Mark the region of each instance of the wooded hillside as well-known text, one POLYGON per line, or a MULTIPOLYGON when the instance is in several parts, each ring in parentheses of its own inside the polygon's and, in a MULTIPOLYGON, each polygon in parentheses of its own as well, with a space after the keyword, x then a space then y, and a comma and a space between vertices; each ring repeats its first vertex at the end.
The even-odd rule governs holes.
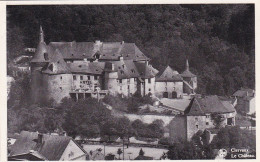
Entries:
POLYGON ((151 59, 151 64, 156 68, 160 70, 168 65, 180 72, 184 71, 185 59, 189 59, 191 71, 198 76, 198 93, 207 94, 227 95, 242 87, 254 88, 255 84, 255 46, 254 9, 254 5, 98 5, 48 6, 8 6, 7 9, 7 46, 8 62, 16 56, 21 54, 21 50, 25 47, 36 47, 38 42, 39 26, 42 25, 45 33, 46 43, 53 41, 93 41, 97 40, 106 41, 123 41, 136 43, 143 53, 151 59))

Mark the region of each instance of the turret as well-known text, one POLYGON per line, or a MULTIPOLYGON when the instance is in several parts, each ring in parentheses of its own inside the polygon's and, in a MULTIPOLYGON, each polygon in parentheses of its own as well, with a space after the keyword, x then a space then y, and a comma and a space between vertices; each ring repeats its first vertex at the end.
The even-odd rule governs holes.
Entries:
POLYGON ((43 67, 48 61, 49 63, 49 59, 47 47, 46 43, 44 41, 44 34, 41 26, 40 25, 39 41, 35 54, 32 59, 31 62, 33 64, 38 64, 38 65, 43 67))
POLYGON ((40 28, 39 37, 39 41, 36 52, 32 59, 30 64, 31 68, 31 94, 32 100, 34 103, 38 103, 42 101, 45 95, 44 93, 45 91, 45 86, 43 85, 44 81, 44 80, 43 76, 41 72, 43 67, 47 65, 49 61, 49 57, 47 47, 45 42, 44 41, 44 34, 41 26, 40 28))
POLYGON ((197 76, 190 72, 189 67, 189 63, 187 58, 186 63, 186 67, 184 72, 180 74, 182 75, 180 76, 182 76, 184 81, 183 92, 186 93, 190 94, 191 93, 195 93, 195 89, 197 88, 197 76))

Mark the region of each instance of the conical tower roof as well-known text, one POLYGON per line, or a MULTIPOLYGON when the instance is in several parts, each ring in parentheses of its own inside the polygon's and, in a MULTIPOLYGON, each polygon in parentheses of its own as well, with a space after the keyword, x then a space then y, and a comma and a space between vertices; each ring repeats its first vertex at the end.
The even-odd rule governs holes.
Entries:
POLYGON ((186 61, 186 68, 184 72, 182 73, 181 74, 182 77, 196 77, 196 75, 194 75, 194 74, 190 72, 189 67, 188 58, 186 61))
POLYGON ((47 60, 44 56, 45 53, 48 54, 48 51, 46 43, 44 41, 44 36, 43 31, 41 26, 40 28, 39 43, 37 47, 37 49, 35 55, 34 55, 32 60, 30 61, 33 62, 48 62, 48 58, 47 60))

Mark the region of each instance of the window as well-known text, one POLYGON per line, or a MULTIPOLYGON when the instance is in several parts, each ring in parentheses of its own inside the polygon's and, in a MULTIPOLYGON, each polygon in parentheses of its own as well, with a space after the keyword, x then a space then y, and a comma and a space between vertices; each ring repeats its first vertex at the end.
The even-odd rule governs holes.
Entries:
POLYGON ((122 90, 122 86, 120 86, 120 90, 122 90))
POLYGON ((151 90, 151 88, 149 88, 149 93, 151 90))
POLYGON ((198 128, 198 125, 196 125, 196 128, 198 128))
POLYGON ((151 78, 149 78, 148 81, 148 83, 151 83, 151 78))
POLYGON ((60 87, 60 90, 62 90, 62 87, 60 87))
POLYGON ((122 83, 122 79, 119 79, 119 83, 122 83))
POLYGON ((90 80, 90 76, 86 76, 88 77, 88 80, 90 80))
POLYGON ((195 120, 198 121, 198 119, 199 118, 195 117, 195 120))
POLYGON ((62 76, 60 78, 62 81, 62 76))
POLYGON ((80 76, 80 80, 83 80, 83 76, 80 76))
POLYGON ((49 60, 48 53, 44 53, 44 58, 45 60, 49 60))
POLYGON ((98 78, 98 76, 94 76, 94 80, 97 80, 98 78))
POLYGON ((126 65, 122 65, 123 70, 124 68, 124 66, 126 65))
POLYGON ((130 87, 128 84, 128 89, 129 91, 130 87))
POLYGON ((210 118, 210 115, 206 115, 206 118, 210 118))
POLYGON ((76 80, 76 76, 74 74, 73 76, 73 80, 76 80))
POLYGON ((209 122, 206 122, 206 125, 209 125, 209 122))

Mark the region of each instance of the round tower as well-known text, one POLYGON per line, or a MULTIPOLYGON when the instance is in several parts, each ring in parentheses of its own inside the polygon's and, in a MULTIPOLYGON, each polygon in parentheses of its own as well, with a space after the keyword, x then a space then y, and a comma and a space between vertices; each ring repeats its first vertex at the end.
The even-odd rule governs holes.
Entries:
POLYGON ((197 76, 190 72, 189 67, 189 63, 187 58, 186 63, 186 68, 184 72, 180 74, 182 75, 180 76, 182 76, 184 81, 183 88, 183 92, 186 93, 190 94, 193 93, 191 94, 195 93, 195 91, 197 88, 197 76))
POLYGON ((32 59, 30 63, 31 69, 31 98, 33 103, 37 103, 41 102, 44 96, 44 91, 45 87, 43 85, 44 80, 41 72, 42 68, 48 64, 49 60, 48 52, 46 44, 44 41, 44 34, 41 26, 40 28, 39 41, 36 52, 32 59))
POLYGON ((45 68, 43 68, 42 72, 44 81, 45 93, 44 91, 45 97, 45 101, 53 100, 54 102, 59 104, 63 98, 68 97, 70 97, 70 93, 72 84, 72 75, 69 68, 63 58, 61 53, 57 50, 53 53, 51 60, 45 68))

